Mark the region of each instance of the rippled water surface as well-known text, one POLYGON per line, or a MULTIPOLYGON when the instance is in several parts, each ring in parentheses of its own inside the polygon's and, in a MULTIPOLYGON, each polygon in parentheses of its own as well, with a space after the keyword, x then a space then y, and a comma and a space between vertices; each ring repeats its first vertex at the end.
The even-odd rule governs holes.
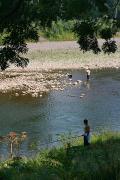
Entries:
MULTIPOLYGON (((120 131, 120 71, 112 70, 108 70, 106 71, 103 70, 99 71, 93 71, 90 82, 86 82, 85 73, 80 71, 73 71, 73 82, 79 79, 85 82, 77 86, 67 88, 63 91, 53 91, 46 95, 42 98, 20 97, 11 97, 10 94, 2 95, 0 97, 0 134, 3 135, 7 134, 11 131, 16 131, 18 132, 25 131, 28 133, 28 137, 27 141, 23 144, 21 153, 26 154, 26 152, 32 153, 32 150, 39 149, 41 144, 48 143, 49 141, 57 139, 57 134, 72 132, 74 134, 78 134, 82 133, 83 129, 83 119, 88 117, 93 132, 97 132, 105 129, 110 130, 120 131)), ((5 147, 1 144, 0 149, 5 154, 5 147)))

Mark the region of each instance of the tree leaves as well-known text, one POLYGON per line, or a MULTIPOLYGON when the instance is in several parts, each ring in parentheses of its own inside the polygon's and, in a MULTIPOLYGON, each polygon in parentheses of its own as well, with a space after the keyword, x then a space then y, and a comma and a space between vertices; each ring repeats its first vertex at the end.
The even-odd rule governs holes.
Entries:
POLYGON ((1 1, 1 4, 0 9, 2 9, 2 11, 0 13, 0 30, 1 32, 5 32, 6 34, 3 38, 3 47, 0 48, 0 64, 1 70, 5 70, 10 64, 14 64, 17 66, 25 67, 28 63, 29 61, 28 59, 21 56, 21 54, 23 54, 27 53, 28 49, 27 47, 26 40, 33 39, 36 41, 38 40, 38 35, 36 27, 33 23, 35 20, 35 14, 31 13, 32 12, 34 8, 33 4, 29 3, 31 2, 27 0, 14 0, 14 3, 10 0, 5 1, 1 1), (6 7, 6 11, 5 9, 6 7))
POLYGON ((114 20, 109 18, 109 17, 106 16, 102 18, 97 18, 96 20, 91 18, 82 20, 77 22, 74 28, 74 32, 77 34, 78 38, 78 43, 80 46, 81 50, 84 52, 92 50, 94 52, 92 53, 98 54, 102 49, 104 53, 109 53, 107 54, 114 53, 115 53, 117 49, 117 46, 115 41, 111 40, 112 37, 116 34, 117 30, 117 21, 114 20), (103 39, 105 39, 105 41, 100 49, 97 38, 98 38, 98 36, 103 39))
POLYGON ((117 49, 117 47, 116 42, 112 40, 111 40, 104 42, 102 46, 102 49, 105 54, 108 53, 106 54, 115 53, 117 49))

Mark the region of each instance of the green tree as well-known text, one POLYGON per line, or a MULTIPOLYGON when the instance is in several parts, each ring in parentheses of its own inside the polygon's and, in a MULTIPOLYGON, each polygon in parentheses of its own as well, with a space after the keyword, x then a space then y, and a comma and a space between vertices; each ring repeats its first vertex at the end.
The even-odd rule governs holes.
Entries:
POLYGON ((107 12, 108 8, 106 5, 107 0, 63 0, 63 4, 64 14, 64 18, 71 19, 75 18, 76 19, 81 19, 85 18, 89 16, 90 18, 90 16, 94 17, 92 16, 97 16, 102 14, 106 14, 104 13, 107 12))
POLYGON ((43 27, 47 27, 45 26, 50 27, 52 22, 53 21, 55 21, 59 18, 61 18, 61 12, 62 0, 39 0, 38 8, 39 12, 39 17, 41 20, 41 24, 43 27))
POLYGON ((26 40, 31 39, 37 40, 38 38, 36 27, 36 24, 35 24, 37 16, 37 10, 35 15, 34 13, 36 8, 35 8, 37 4, 35 2, 26 0, 6 0, 8 1, 1 0, 0 5, 0 33, 2 33, 6 34, 3 39, 3 47, 0 48, 0 64, 1 70, 5 70, 9 65, 13 63, 17 66, 25 67, 28 63, 30 61, 26 58, 24 58, 20 55, 26 53, 28 50, 26 43, 26 40))
POLYGON ((92 50, 94 53, 98 53, 102 50, 106 53, 110 54, 111 53, 115 53, 117 49, 117 47, 116 42, 111 38, 116 34, 118 30, 120 25, 119 16, 120 0, 97 0, 99 1, 95 0, 90 2, 93 4, 92 9, 89 13, 78 21, 77 22, 74 28, 74 32, 77 34, 78 38, 78 42, 80 46, 80 47, 83 51, 83 52, 92 50), (98 44, 98 42, 97 38, 100 37, 106 41, 102 44, 101 50, 98 44))

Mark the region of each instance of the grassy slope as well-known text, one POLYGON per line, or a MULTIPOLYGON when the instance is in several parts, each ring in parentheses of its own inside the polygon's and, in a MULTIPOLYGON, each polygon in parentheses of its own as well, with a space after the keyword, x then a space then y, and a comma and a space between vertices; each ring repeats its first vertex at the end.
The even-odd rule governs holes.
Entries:
POLYGON ((61 148, 57 149, 53 149, 48 151, 44 151, 44 153, 40 154, 34 159, 24 159, 20 161, 8 161, 2 164, 0 170, 0 179, 11 180, 67 180, 119 180, 120 178, 120 134, 110 133, 105 133, 98 136, 94 136, 92 139, 92 143, 91 147, 87 148, 83 147, 81 140, 79 139, 74 140, 74 144, 72 141, 71 149, 70 147, 67 152, 65 146, 61 148))

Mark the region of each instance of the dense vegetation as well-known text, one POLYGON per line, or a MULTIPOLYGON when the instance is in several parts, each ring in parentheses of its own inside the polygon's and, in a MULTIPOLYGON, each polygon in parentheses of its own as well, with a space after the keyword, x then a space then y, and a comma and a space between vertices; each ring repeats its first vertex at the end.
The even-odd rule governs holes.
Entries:
POLYGON ((35 9, 37 11, 37 7, 35 3, 33 7, 34 2, 25 0, 13 0, 15 1, 7 0, 8 1, 1 0, 0 7, 0 33, 4 35, 2 40, 4 47, 0 47, 0 66, 2 70, 6 70, 5 69, 10 66, 8 65, 13 63, 17 66, 19 66, 23 67, 27 65, 29 61, 27 58, 24 58, 20 55, 26 53, 28 50, 27 46, 25 42, 28 39, 32 39, 37 40, 38 36, 37 31, 35 25, 37 13, 35 15, 34 13, 35 9))
POLYGON ((95 179, 102 180, 112 180, 116 179, 116 180, 120 179, 120 170, 119 172, 120 166, 120 135, 115 133, 103 133, 102 135, 98 135, 93 137, 91 147, 83 147, 81 140, 78 138, 71 142, 71 146, 69 147, 64 146, 58 149, 54 148, 51 150, 47 150, 40 154, 36 158, 30 159, 23 158, 19 160, 9 160, 5 162, 0 165, 0 179, 3 180, 28 180, 26 179, 33 180, 70 180, 97 180, 95 179))
POLYGON ((0 66, 2 70, 5 70, 9 65, 13 63, 17 66, 23 67, 27 65, 29 61, 28 59, 24 58, 20 55, 28 52, 26 41, 32 39, 38 41, 38 29, 43 28, 46 35, 54 39, 57 33, 58 34, 56 38, 61 39, 61 37, 67 36, 67 33, 71 35, 71 30, 66 29, 66 24, 69 27, 69 20, 80 20, 75 27, 75 31, 78 36, 78 42, 80 46, 83 51, 93 50, 94 53, 98 53, 100 50, 97 43, 96 30, 96 24, 92 22, 98 21, 103 17, 107 16, 108 21, 101 21, 100 24, 103 22, 104 27, 99 35, 107 41, 103 45, 102 50, 106 53, 115 52, 117 48, 115 42, 110 39, 117 31, 119 26, 120 6, 120 0, 85 0, 87 1, 81 0, 13 0, 0 0, 0 33, 2 37, 1 40, 4 46, 0 48, 0 66), (81 28, 86 31, 88 29, 89 31, 85 34, 81 34, 81 28), (105 39, 105 34, 111 34, 110 38, 105 39), (107 24, 109 21, 112 22, 112 26, 107 24), (57 26, 60 31, 56 33, 57 26), (112 28, 115 24, 116 30, 112 28), (90 24, 91 29, 88 28, 86 29, 90 24), (66 31, 63 34, 63 28, 66 31), (53 23, 57 21, 57 23, 53 23), (64 22, 68 21, 67 23, 64 22))
POLYGON ((61 41, 68 40, 74 40, 76 39, 75 35, 73 31, 74 26, 76 21, 74 20, 70 20, 66 21, 59 19, 61 20, 53 21, 52 20, 51 27, 47 27, 42 29, 42 33, 43 33, 42 35, 46 38, 50 40, 56 40, 54 41, 58 40, 56 41, 63 40, 61 41))

